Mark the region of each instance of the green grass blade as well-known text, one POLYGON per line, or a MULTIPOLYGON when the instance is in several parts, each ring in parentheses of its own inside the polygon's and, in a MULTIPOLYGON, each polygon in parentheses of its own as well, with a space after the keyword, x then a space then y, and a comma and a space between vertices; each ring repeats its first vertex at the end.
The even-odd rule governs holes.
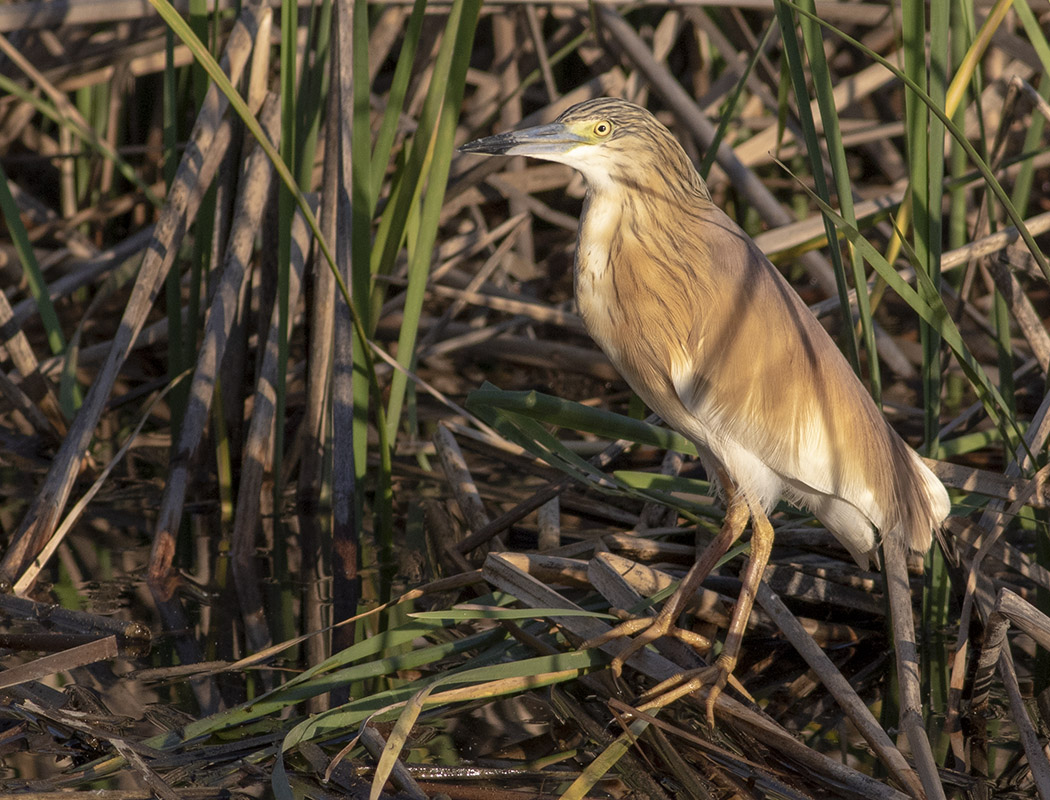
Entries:
MULTIPOLYGON (((1032 4, 1027 0, 1013 0, 1013 7, 1021 23, 1029 42, 1035 50, 1042 66, 1044 75, 1050 74, 1050 43, 1045 28, 1041 26, 1032 9, 1032 4)), ((1045 85, 1045 81, 1041 80, 1041 85, 1045 85)))
MULTIPOLYGON (((830 194, 824 170, 822 155, 809 102, 809 91, 806 78, 807 74, 796 34, 795 18, 788 6, 778 2, 776 8, 791 82, 797 99, 798 115, 807 152, 809 156, 816 193, 830 203, 830 194)), ((850 313, 849 288, 833 225, 826 216, 824 222, 840 305, 844 315, 842 334, 844 350, 855 372, 861 374, 859 355, 850 313)), ((810 20, 804 20, 803 29, 811 59, 811 71, 818 98, 823 98, 822 112, 826 113, 825 122, 837 117, 834 112, 834 103, 831 97, 830 77, 823 54, 819 31, 810 20), (814 50, 820 51, 814 62, 814 50), (830 105, 830 112, 825 106, 830 105)), ((838 133, 833 123, 833 131, 838 133)))
POLYGON ((3 215, 14 247, 19 257, 29 290, 37 305, 51 352, 56 355, 62 353, 66 345, 58 316, 50 298, 47 285, 21 218, 17 204, 11 192, 6 173, 0 165, 0 211, 3 215))
POLYGON ((27 90, 5 75, 0 75, 0 92, 11 95, 32 106, 40 113, 59 126, 68 128, 80 141, 86 144, 105 158, 112 161, 120 174, 140 191, 153 206, 160 207, 162 202, 126 160, 93 130, 80 124, 57 110, 54 105, 41 98, 35 93, 27 90))
MULTIPOLYGON (((362 698, 308 719, 291 729, 285 738, 281 748, 285 752, 303 742, 344 734, 370 717, 380 720, 394 718, 402 704, 422 688, 432 683, 440 684, 437 688, 445 686, 489 683, 516 678, 535 678, 534 689, 571 679, 565 672, 570 671, 581 674, 608 663, 609 656, 596 649, 535 657, 479 666, 471 665, 454 672, 402 685, 393 690, 362 698), (554 676, 547 681, 543 676, 554 676)), ((433 698, 429 704, 443 702, 438 698, 433 698)))
POLYGON ((714 138, 706 150, 697 171, 706 182, 709 173, 716 160, 718 148, 723 140, 731 122, 736 118, 738 107, 749 77, 753 73, 756 66, 765 49, 767 43, 775 28, 771 24, 766 29, 760 42, 751 54, 743 71, 732 92, 727 99, 720 115, 719 122, 714 138))
POLYGON ((310 51, 311 57, 305 61, 302 67, 296 99, 296 128, 297 134, 296 149, 297 181, 302 191, 309 191, 312 186, 314 163, 327 91, 329 73, 328 62, 331 46, 332 0, 323 0, 319 8, 315 8, 312 15, 308 40, 313 43, 310 51))
POLYGON ((948 344, 992 420, 1003 430, 1019 436, 1020 432, 1016 422, 1010 414, 1006 413, 1007 405, 980 365, 967 348, 960 332, 928 275, 920 269, 916 269, 918 289, 914 289, 902 279, 879 251, 855 228, 849 225, 832 209, 813 193, 809 192, 814 201, 820 205, 826 214, 830 215, 846 238, 854 244, 869 263, 895 292, 926 322, 937 329, 943 340, 948 344))
POLYGON ((480 416, 487 415, 487 409, 501 409, 568 429, 587 432, 613 440, 623 439, 664 449, 669 449, 695 456, 696 450, 694 445, 678 433, 646 422, 535 391, 505 391, 486 383, 482 388, 471 392, 466 401, 467 409, 480 416))
MULTIPOLYGON (((806 18, 801 22, 824 131, 824 140, 828 153, 842 216, 852 225, 857 226, 852 194, 852 184, 843 144, 837 109, 835 105, 831 75, 826 58, 820 28, 810 19, 806 18)), ((850 247, 850 256, 853 284, 856 291, 858 314, 868 362, 871 393, 877 403, 881 402, 881 379, 870 300, 867 289, 867 277, 863 268, 863 261, 854 248, 850 247)), ((814 0, 804 0, 804 6, 815 14, 814 0)), ((814 153, 812 157, 815 172, 820 166, 814 153)), ((831 234, 833 227, 827 219, 826 231, 831 234)), ((800 97, 798 103, 806 103, 807 97, 800 97)), ((848 313, 845 325, 851 326, 848 313)), ((835 259, 836 270, 841 267, 835 259)), ((838 248, 833 246, 833 252, 838 253, 838 248)))
POLYGON ((377 133, 372 159, 372 180, 369 196, 370 209, 374 213, 385 173, 397 132, 409 86, 413 76, 412 71, 425 15, 426 0, 415 0, 412 11, 405 29, 396 67, 392 78, 384 114, 377 133))
POLYGON ((605 474, 564 444, 547 428, 552 425, 568 429, 586 431, 610 438, 627 440, 696 455, 695 447, 677 433, 639 420, 537 392, 501 391, 486 383, 482 389, 471 393, 466 406, 479 418, 506 438, 576 480, 604 492, 632 497, 648 502, 656 502, 676 510, 681 515, 693 521, 710 515, 711 509, 686 498, 671 495, 669 491, 687 486, 686 494, 697 494, 699 484, 693 481, 683 484, 668 483, 656 477, 642 478, 631 472, 605 474))
MULTIPOLYGON (((166 57, 165 66, 162 76, 162 100, 164 159, 163 170, 166 186, 170 188, 174 180, 179 158, 177 147, 180 133, 178 129, 179 114, 176 70, 174 64, 175 33, 169 29, 165 32, 166 57)), ((179 269, 172 267, 165 278, 165 302, 168 324, 167 352, 168 358, 168 376, 172 381, 192 364, 185 342, 186 337, 181 310, 181 277, 179 269)), ((177 441, 189 394, 189 384, 179 381, 170 398, 172 422, 172 445, 177 441)))
MULTIPOLYGON (((999 201, 1012 224, 1017 228, 1018 232, 1046 279, 1050 282, 1050 263, 1035 241, 1020 215, 984 158, 980 156, 963 131, 956 126, 945 112, 929 97, 926 91, 889 61, 844 32, 816 15, 802 9, 791 0, 779 0, 795 9, 799 13, 814 20, 889 70, 923 101, 933 114, 939 118, 953 138, 966 153, 995 197, 999 201)), ((954 108, 949 91, 949 98, 945 105, 949 109, 954 108)))
MULTIPOLYGON (((50 350, 57 355, 66 351, 66 342, 57 313, 52 303, 47 285, 21 218, 17 204, 11 192, 6 173, 0 165, 0 209, 22 268, 30 293, 37 305, 50 350)), ((63 415, 71 420, 81 402, 81 395, 75 380, 75 356, 65 364, 60 387, 59 399, 63 415)))
POLYGON ((636 743, 637 739, 649 727, 649 721, 644 719, 635 719, 628 725, 628 729, 622 733, 601 752, 581 773, 561 796, 559 800, 584 800, 595 786, 619 761, 636 743))
MULTIPOLYGON (((336 265, 331 248, 321 232, 316 216, 296 182, 290 168, 268 139, 244 100, 232 85, 216 60, 200 41, 168 0, 150 0, 151 4, 166 23, 184 43, 230 102, 231 107, 268 157, 281 181, 292 193, 297 206, 313 235, 346 304, 354 331, 354 345, 359 356, 355 362, 361 366, 354 374, 363 374, 369 390, 364 394, 379 397, 380 393, 369 339, 364 320, 357 310, 346 282, 336 265)), ((375 405, 376 425, 379 437, 379 448, 381 463, 380 478, 389 481, 390 467, 390 450, 386 436, 387 428, 383 406, 375 405)), ((355 419, 364 418, 368 409, 359 405, 355 407, 355 419)), ((390 491, 388 487, 383 494, 389 504, 390 491)))
MULTIPOLYGON (((398 341, 398 361, 409 370, 412 365, 419 316, 421 311, 447 183, 473 39, 481 4, 479 0, 457 0, 450 13, 445 38, 436 60, 433 81, 443 80, 445 84, 440 94, 434 91, 433 83, 421 117, 421 126, 431 119, 436 125, 427 149, 432 155, 426 177, 427 187, 415 236, 415 245, 409 252, 408 286, 404 307, 404 319, 398 341)), ((399 423, 408 379, 404 372, 398 371, 392 376, 387 414, 388 437, 392 439, 399 423)), ((422 148, 423 142, 416 141, 413 150, 422 148)))
MULTIPOLYGON (((932 115, 928 118, 926 192, 928 200, 926 223, 927 262, 923 266, 940 292, 940 266, 943 247, 943 188, 945 173, 944 147, 945 127, 942 118, 932 115)), ((938 444, 941 404, 941 340, 937 330, 922 324, 920 331, 923 347, 924 424, 925 428, 924 446, 927 453, 935 451, 938 444)), ((948 77, 951 69, 950 57, 950 0, 933 0, 930 6, 930 62, 928 80, 928 89, 931 100, 946 112, 946 97, 948 77)))
MULTIPOLYGON (((371 163, 367 155, 371 149, 369 85, 367 81, 357 80, 355 76, 368 75, 369 29, 367 0, 354 0, 350 6, 352 17, 352 73, 355 77, 352 88, 351 157, 351 202, 350 285, 354 312, 364 321, 366 335, 372 335, 373 325, 369 309, 369 299, 372 289, 372 214, 368 202, 371 171, 371 163)), ((352 390, 355 411, 352 432, 357 486, 366 486, 368 447, 368 413, 372 400, 369 382, 360 367, 372 357, 369 344, 363 340, 355 340, 352 344, 353 371, 352 390)), ((390 480, 387 465, 390 456, 384 441, 380 454, 383 464, 377 476, 381 482, 390 480)), ((382 486, 376 486, 376 513, 387 516, 382 509, 387 493, 382 486)), ((355 518, 361 523, 364 518, 363 492, 359 491, 354 494, 357 507, 355 518)))

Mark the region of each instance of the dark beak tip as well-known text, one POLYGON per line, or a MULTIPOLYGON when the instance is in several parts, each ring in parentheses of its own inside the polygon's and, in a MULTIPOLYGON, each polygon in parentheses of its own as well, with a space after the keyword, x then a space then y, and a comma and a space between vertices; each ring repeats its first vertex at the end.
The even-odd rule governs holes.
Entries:
POLYGON ((457 148, 458 152, 467 154, 496 155, 502 154, 510 145, 505 142, 496 142, 491 140, 495 137, 489 137, 468 142, 457 148))

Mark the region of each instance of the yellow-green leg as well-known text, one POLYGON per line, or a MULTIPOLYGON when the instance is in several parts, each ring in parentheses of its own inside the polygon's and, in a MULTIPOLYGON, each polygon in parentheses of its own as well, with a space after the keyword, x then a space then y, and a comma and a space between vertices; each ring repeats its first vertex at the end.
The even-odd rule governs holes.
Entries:
POLYGON ((705 686, 709 687, 706 704, 707 719, 710 726, 714 727, 714 707, 727 681, 733 682, 736 689, 746 696, 747 692, 732 675, 737 663, 744 634, 762 576, 770 554, 773 540, 772 527, 763 512, 759 510, 752 513, 753 533, 751 543, 751 554, 742 579, 741 593, 732 615, 723 651, 713 666, 677 675, 655 686, 640 697, 639 710, 644 712, 663 707, 684 696, 699 690, 705 686))
POLYGON ((736 667, 745 631, 773 544, 773 529, 762 509, 751 509, 725 474, 721 472, 720 476, 727 501, 727 508, 724 523, 718 535, 705 549, 683 580, 679 587, 654 619, 630 620, 601 636, 584 643, 584 649, 626 636, 645 628, 626 648, 614 657, 611 667, 616 675, 620 674, 623 665, 633 654, 662 636, 674 633, 676 621, 693 595, 716 564, 741 535, 750 517, 753 527, 750 556, 742 578, 741 592, 732 614, 723 650, 714 665, 694 673, 681 675, 654 688, 645 696, 653 699, 644 705, 643 709, 661 706, 704 685, 710 685, 706 705, 708 723, 714 727, 714 705, 736 667))
POLYGON ((630 620, 608 632, 583 644, 583 649, 600 645, 612 640, 630 635, 642 627, 646 627, 626 648, 614 657, 611 667, 617 677, 621 673, 623 664, 635 653, 657 639, 672 632, 679 616, 711 570, 739 537, 746 526, 750 513, 748 505, 736 490, 735 485, 723 473, 720 477, 727 500, 727 508, 724 523, 718 535, 705 549, 684 578, 676 591, 666 602, 658 615, 650 620, 630 620))
POLYGON ((772 526, 762 510, 756 509, 751 511, 752 533, 749 558, 742 580, 742 586, 738 600, 733 611, 723 650, 714 665, 717 675, 709 691, 706 704, 708 721, 713 728, 714 722, 714 706, 729 677, 736 667, 744 635, 757 592, 770 556, 774 537, 772 526))

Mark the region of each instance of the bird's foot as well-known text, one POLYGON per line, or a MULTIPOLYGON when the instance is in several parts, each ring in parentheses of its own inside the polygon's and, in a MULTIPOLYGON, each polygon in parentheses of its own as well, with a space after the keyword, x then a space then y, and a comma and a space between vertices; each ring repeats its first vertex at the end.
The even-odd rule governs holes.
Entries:
POLYGON ((641 711, 649 711, 666 706, 680 698, 707 687, 706 714, 709 727, 714 728, 714 710, 718 699, 727 683, 731 683, 735 689, 753 701, 746 689, 732 675, 736 660, 722 654, 713 666, 682 673, 655 686, 639 698, 641 711))
MULTIPOLYGON (((714 728, 714 711, 717 701, 727 682, 732 676, 732 672, 736 664, 736 658, 728 658, 723 654, 716 662, 715 666, 710 668, 716 673, 710 685, 706 701, 706 714, 709 727, 714 728)), ((734 680, 734 686, 743 692, 743 686, 734 680)), ((751 697, 745 690, 745 696, 751 697)))
POLYGON ((711 648, 711 642, 705 637, 692 631, 677 627, 669 614, 662 613, 655 617, 633 617, 626 620, 606 633, 586 641, 581 645, 581 649, 599 647, 615 640, 627 638, 635 634, 640 634, 614 655, 610 667, 617 678, 621 675, 623 666, 632 656, 650 644, 665 636, 673 637, 698 650, 705 652, 711 648))

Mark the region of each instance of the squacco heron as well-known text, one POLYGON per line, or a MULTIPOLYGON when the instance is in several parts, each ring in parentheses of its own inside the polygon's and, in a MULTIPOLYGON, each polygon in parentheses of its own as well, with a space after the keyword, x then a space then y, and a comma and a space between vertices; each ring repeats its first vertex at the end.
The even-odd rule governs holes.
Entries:
MULTIPOLYGON (((575 293, 587 330, 633 389, 666 423, 693 441, 707 473, 719 486, 726 505, 725 523, 655 619, 614 659, 614 672, 634 652, 675 629, 677 619, 711 569, 752 521, 750 554, 722 652, 708 675, 708 719, 713 722, 714 702, 737 663, 744 631, 774 540, 768 514, 780 498, 810 510, 865 569, 876 558, 879 537, 885 547, 924 552, 950 509, 946 488, 889 425, 833 341, 792 288, 747 235, 712 201, 708 188, 671 132, 644 108, 621 100, 600 98, 574 105, 550 124, 487 137, 462 146, 469 153, 530 156, 569 165, 583 174, 587 186, 575 256, 575 293)), ((624 635, 638 626, 617 629, 624 635)))

